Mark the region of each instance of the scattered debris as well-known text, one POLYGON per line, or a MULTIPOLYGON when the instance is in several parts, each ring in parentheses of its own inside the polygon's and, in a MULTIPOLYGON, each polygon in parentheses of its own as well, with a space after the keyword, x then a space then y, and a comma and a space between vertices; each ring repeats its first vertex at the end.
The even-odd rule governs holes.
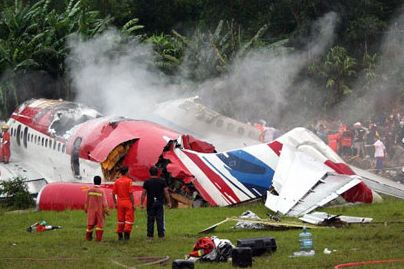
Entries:
POLYGON ((326 247, 323 251, 324 254, 328 255, 332 253, 332 251, 327 248, 326 247))
POLYGON ((41 232, 58 229, 62 229, 62 226, 56 226, 48 225, 46 221, 44 220, 35 223, 30 226, 31 227, 26 228, 26 231, 29 232, 33 233, 36 232, 41 232))
POLYGON ((373 218, 354 217, 352 216, 332 215, 328 214, 325 212, 316 212, 318 211, 309 214, 306 214, 302 217, 298 218, 301 220, 308 223, 316 225, 327 226, 341 227, 350 224, 368 223, 372 222, 373 218))
MULTIPOLYGON (((263 224, 261 223, 253 223, 249 221, 238 221, 234 227, 236 229, 263 229, 265 228, 263 224)), ((251 219, 260 220, 262 219, 253 212, 249 210, 242 213, 239 218, 242 219, 251 219)))
POLYGON ((315 255, 315 251, 313 250, 312 250, 308 252, 307 251, 303 251, 293 252, 293 255, 289 256, 290 257, 306 257, 313 256, 315 255))
POLYGON ((234 247, 230 240, 224 239, 220 239, 215 236, 210 237, 205 237, 199 238, 195 244, 193 249, 188 255, 191 261, 196 261, 198 260, 203 261, 225 262, 230 258, 232 250, 234 247))
POLYGON ((218 226, 225 223, 230 221, 245 222, 262 224, 263 225, 265 229, 274 229, 272 230, 279 229, 299 229, 304 227, 305 226, 309 228, 319 228, 318 226, 307 224, 309 225, 305 225, 304 223, 296 221, 278 221, 271 219, 251 219, 235 217, 229 217, 224 220, 217 223, 199 232, 198 234, 201 234, 213 232, 218 226))

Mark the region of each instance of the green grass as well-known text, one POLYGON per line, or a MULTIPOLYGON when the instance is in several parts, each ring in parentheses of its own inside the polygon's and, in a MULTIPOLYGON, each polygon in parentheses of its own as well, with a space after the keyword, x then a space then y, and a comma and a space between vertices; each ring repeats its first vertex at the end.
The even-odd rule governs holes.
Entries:
MULTIPOLYGON (((112 263, 111 259, 133 267, 136 263, 133 256, 170 256, 170 263, 164 268, 171 268, 171 260, 181 258, 192 250, 193 245, 199 236, 197 232, 229 216, 238 216, 248 208, 264 218, 268 211, 261 203, 232 208, 166 209, 167 240, 163 241, 156 240, 152 242, 145 241, 145 212, 140 210, 136 211, 136 222, 130 242, 117 242, 115 232, 116 211, 107 218, 103 243, 84 241, 86 218, 84 212, 76 211, 54 212, 35 212, 13 213, 0 211, 0 268, 124 268, 112 263), (52 225, 62 225, 64 229, 35 234, 27 233, 24 229, 42 218, 52 225), (74 258, 71 260, 51 260, 45 261, 29 260, 25 258, 45 259, 50 258, 74 258)), ((273 254, 254 258, 253 268, 334 268, 336 264, 359 261, 400 258, 404 258, 404 224, 384 224, 358 225, 340 229, 330 228, 312 230, 316 255, 312 257, 289 258, 291 254, 298 249, 298 235, 301 230, 277 231, 257 231, 235 230, 230 227, 234 224, 230 223, 218 227, 213 235, 229 239, 234 243, 241 238, 268 236, 275 237, 278 245, 278 251, 273 254), (337 250, 330 255, 325 255, 322 250, 325 248, 337 250)), ((375 221, 391 221, 404 220, 404 201, 389 198, 380 204, 338 207, 326 209, 329 213, 368 217, 373 217, 375 221)), ((225 264, 197 264, 195 268, 232 268, 231 263, 225 264)), ((361 267, 362 268, 403 268, 404 263, 399 264, 361 267)))

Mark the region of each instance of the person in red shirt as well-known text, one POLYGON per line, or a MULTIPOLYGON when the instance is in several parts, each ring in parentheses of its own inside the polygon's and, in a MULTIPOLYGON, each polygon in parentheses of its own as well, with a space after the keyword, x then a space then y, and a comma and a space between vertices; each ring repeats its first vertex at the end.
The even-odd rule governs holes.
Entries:
POLYGON ((9 126, 5 124, 5 125, 2 126, 2 144, 1 142, 2 159, 1 161, 7 164, 8 163, 9 163, 11 153, 10 150, 10 133, 8 132, 9 126))
POLYGON ((105 215, 108 215, 108 207, 106 197, 104 191, 100 187, 101 181, 101 177, 95 175, 94 179, 94 186, 90 188, 87 192, 87 197, 85 205, 84 210, 87 214, 87 223, 86 240, 91 241, 94 227, 96 227, 96 241, 102 241, 104 223, 105 221, 105 215))
POLYGON ((116 180, 113 186, 113 198, 115 206, 117 209, 117 228, 118 240, 129 240, 132 228, 134 221, 134 197, 131 191, 132 179, 127 176, 128 171, 128 167, 121 167, 120 170, 121 177, 116 180))

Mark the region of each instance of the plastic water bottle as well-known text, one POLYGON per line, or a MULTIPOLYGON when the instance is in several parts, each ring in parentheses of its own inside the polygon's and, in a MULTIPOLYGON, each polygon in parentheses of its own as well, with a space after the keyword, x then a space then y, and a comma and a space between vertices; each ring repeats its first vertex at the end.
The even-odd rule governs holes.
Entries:
POLYGON ((312 235, 307 229, 305 225, 303 228, 303 232, 300 233, 299 236, 300 250, 301 252, 312 253, 314 254, 313 244, 312 235))

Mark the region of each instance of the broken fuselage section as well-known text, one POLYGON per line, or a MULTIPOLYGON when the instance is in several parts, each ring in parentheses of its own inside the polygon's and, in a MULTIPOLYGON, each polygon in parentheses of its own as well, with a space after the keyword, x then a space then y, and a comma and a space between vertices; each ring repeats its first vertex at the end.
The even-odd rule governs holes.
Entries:
MULTIPOLYGON (((129 169, 129 175, 134 181, 134 186, 141 186, 144 180, 149 179, 149 168, 157 164, 168 141, 181 137, 179 133, 152 122, 104 116, 92 109, 79 104, 58 100, 37 99, 27 101, 17 108, 9 120, 11 139, 12 165, 6 166, 8 173, 2 173, 2 181, 16 176, 24 176, 31 192, 38 195, 38 204, 40 209, 48 209, 79 208, 84 205, 86 185, 91 184, 94 175, 102 175, 105 183, 104 187, 108 189, 119 175, 119 168, 126 165, 129 169)), ((184 195, 178 195, 180 201, 190 201, 184 195)), ((197 145, 199 140, 192 138, 191 145, 197 145)), ((174 197, 178 190, 171 184, 174 197)))
MULTIPOLYGON (((306 193, 315 191, 314 186, 321 186, 324 180, 322 173, 300 173, 306 176, 316 175, 314 179, 296 178, 299 173, 287 174, 289 170, 306 169, 299 160, 302 154, 304 161, 310 160, 316 164, 310 167, 322 166, 320 172, 344 175, 348 183, 337 190, 333 188, 318 192, 317 201, 322 201, 321 197, 334 197, 336 193, 351 202, 373 202, 374 194, 365 184, 355 177, 353 172, 340 158, 329 153, 330 149, 308 130, 301 128, 297 128, 268 144, 260 144, 238 149, 218 153, 212 145, 188 135, 184 135, 152 122, 122 118, 106 117, 89 108, 74 103, 56 100, 39 99, 26 102, 14 112, 9 122, 12 139, 12 161, 17 162, 28 170, 36 171, 36 178, 29 178, 30 182, 42 178, 48 183, 38 195, 39 208, 46 210, 54 209, 79 208, 84 206, 86 185, 90 183, 95 175, 104 175, 104 188, 110 189, 113 182, 119 175, 119 168, 126 165, 129 169, 129 175, 134 181, 135 201, 139 201, 142 183, 149 178, 149 168, 154 165, 159 167, 170 188, 172 197, 179 205, 200 206, 207 204, 214 206, 227 206, 267 196, 273 199, 266 205, 275 211, 285 210, 283 199, 288 199, 288 205, 301 205, 306 193), (294 186, 308 190, 297 195, 289 190, 294 186), (289 152, 299 152, 297 157, 289 152), (270 189, 275 189, 270 193, 266 193, 270 189)), ((310 204, 305 204, 305 208, 312 208, 310 204)))

